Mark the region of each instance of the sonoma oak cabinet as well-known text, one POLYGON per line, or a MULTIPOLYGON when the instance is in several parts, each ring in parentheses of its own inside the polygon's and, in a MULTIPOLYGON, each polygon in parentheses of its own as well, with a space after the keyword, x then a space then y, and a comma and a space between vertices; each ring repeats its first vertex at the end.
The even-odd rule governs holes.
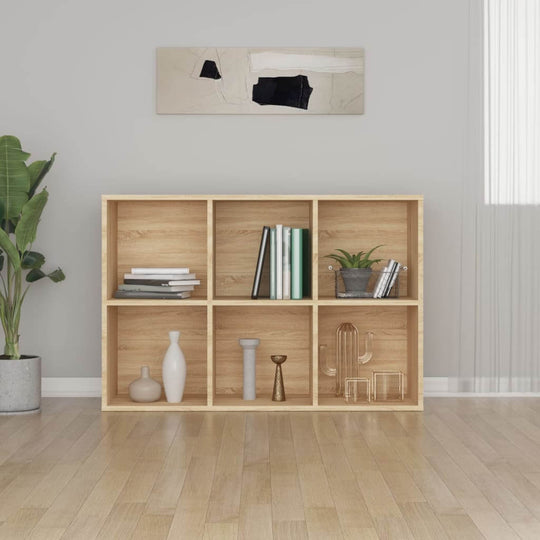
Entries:
POLYGON ((423 410, 423 200, 421 196, 325 195, 318 196, 132 195, 104 195, 102 219, 102 409, 110 411, 253 410, 423 410), (335 356, 335 329, 342 322, 354 322, 361 336, 368 331, 375 332, 373 359, 364 367, 368 377, 374 369, 404 372, 405 396, 402 401, 349 404, 334 395, 335 379, 325 376, 319 365, 319 345, 326 344, 328 358, 335 356), (278 224, 310 229, 312 284, 311 292, 302 300, 250 299, 262 227, 278 224), (323 257, 338 248, 356 251, 382 244, 377 257, 397 259, 409 268, 400 278, 400 298, 335 299, 333 274, 328 268, 330 261, 323 257), (190 299, 179 300, 114 299, 113 294, 131 267, 188 267, 202 280, 190 299), (181 345, 187 360, 187 380, 182 404, 168 404, 164 397, 155 403, 135 403, 128 398, 128 384, 139 375, 141 365, 149 365, 152 376, 159 381, 170 330, 181 330, 181 345), (242 351, 237 339, 252 337, 262 340, 257 351, 257 400, 242 400, 242 351), (275 365, 270 361, 270 354, 287 354, 283 370, 287 400, 279 403, 271 400, 275 365))

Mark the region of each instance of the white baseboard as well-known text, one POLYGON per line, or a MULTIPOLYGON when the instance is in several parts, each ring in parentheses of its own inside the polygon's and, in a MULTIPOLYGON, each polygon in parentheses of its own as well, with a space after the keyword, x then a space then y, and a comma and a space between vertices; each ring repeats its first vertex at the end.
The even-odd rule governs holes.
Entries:
POLYGON ((447 394, 449 391, 449 377, 424 377, 424 395, 429 396, 441 394, 447 394))
POLYGON ((42 397, 101 397, 101 377, 44 377, 42 380, 42 397))
MULTIPOLYGON (((101 397, 101 378, 97 377, 90 378, 88 377, 46 377, 42 379, 42 397, 101 397)), ((496 392, 485 393, 465 392, 454 392, 450 391, 450 378, 446 377, 424 377, 424 397, 540 397, 540 393, 496 392)))
MULTIPOLYGON (((424 397, 461 397, 465 398, 470 397, 540 397, 540 393, 536 392, 478 392, 466 391, 456 392, 452 387, 457 387, 457 381, 448 377, 424 377, 424 397)), ((472 387, 472 381, 466 381, 466 388, 472 387)), ((521 386, 526 388, 526 385, 521 386)), ((504 389, 504 380, 503 387, 504 389)))

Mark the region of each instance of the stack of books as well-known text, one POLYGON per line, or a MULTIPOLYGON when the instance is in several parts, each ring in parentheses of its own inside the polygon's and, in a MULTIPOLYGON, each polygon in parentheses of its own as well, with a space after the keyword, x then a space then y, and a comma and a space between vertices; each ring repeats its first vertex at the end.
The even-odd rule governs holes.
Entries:
POLYGON ((374 288, 373 293, 373 298, 388 298, 398 278, 400 270, 404 268, 401 264, 393 259, 390 259, 385 267, 380 271, 379 276, 374 288))
POLYGON ((124 283, 120 285, 114 295, 117 298, 156 299, 182 299, 189 298, 195 286, 200 285, 200 280, 196 279, 196 275, 190 272, 189 268, 161 268, 132 268, 130 273, 124 274, 124 283))
POLYGON ((291 299, 298 300, 311 295, 311 263, 309 233, 309 229, 295 228, 279 224, 272 228, 268 226, 263 227, 251 298, 256 299, 263 296, 268 296, 272 299, 281 300, 291 299), (263 290, 265 281, 268 281, 269 289, 266 294, 263 290), (268 273, 268 280, 264 279, 268 273))

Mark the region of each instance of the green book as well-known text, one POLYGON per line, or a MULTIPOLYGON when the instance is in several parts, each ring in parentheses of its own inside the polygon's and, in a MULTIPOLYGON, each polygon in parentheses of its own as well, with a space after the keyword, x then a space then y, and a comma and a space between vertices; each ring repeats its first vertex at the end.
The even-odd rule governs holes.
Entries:
POLYGON ((303 236, 302 249, 303 264, 302 271, 302 297, 312 297, 311 286, 311 273, 312 263, 311 250, 310 233, 309 229, 302 229, 302 238, 303 236))
POLYGON ((295 300, 302 299, 303 295, 302 280, 303 282, 303 230, 299 228, 292 228, 291 233, 291 299, 295 300))
POLYGON ((270 299, 276 299, 276 229, 271 227, 270 232, 270 299))

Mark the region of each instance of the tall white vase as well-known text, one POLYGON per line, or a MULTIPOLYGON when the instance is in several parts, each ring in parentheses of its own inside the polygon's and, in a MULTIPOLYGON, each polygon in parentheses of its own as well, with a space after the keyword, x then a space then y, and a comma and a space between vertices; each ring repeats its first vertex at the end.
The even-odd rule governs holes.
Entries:
POLYGON ((169 331, 170 344, 163 361, 162 370, 162 375, 166 398, 169 403, 178 403, 182 401, 185 386, 186 376, 186 363, 184 355, 178 343, 180 335, 180 331, 169 331))

